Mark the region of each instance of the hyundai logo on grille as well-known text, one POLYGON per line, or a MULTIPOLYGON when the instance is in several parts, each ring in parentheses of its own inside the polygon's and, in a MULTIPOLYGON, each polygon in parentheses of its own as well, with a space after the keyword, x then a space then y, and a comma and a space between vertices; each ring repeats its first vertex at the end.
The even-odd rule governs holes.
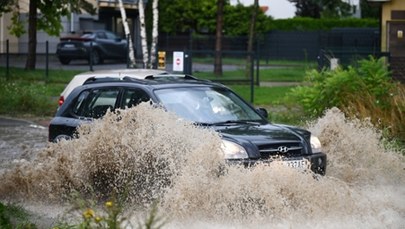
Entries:
POLYGON ((289 147, 284 146, 280 146, 277 148, 278 152, 283 153, 287 153, 289 149, 287 148, 289 147))

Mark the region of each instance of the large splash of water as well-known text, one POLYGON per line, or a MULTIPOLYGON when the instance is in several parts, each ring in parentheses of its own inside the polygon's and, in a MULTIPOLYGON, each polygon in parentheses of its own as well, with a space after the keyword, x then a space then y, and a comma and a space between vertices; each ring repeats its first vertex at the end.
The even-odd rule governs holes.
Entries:
POLYGON ((160 201, 159 208, 171 220, 167 228, 278 228, 293 227, 338 228, 377 228, 381 227, 398 228, 405 224, 405 164, 403 156, 394 150, 385 148, 381 143, 381 136, 370 124, 356 120, 349 120, 337 109, 328 110, 323 117, 307 127, 320 138, 328 157, 327 175, 323 177, 301 172, 278 164, 260 165, 250 169, 234 166, 228 167, 221 158, 220 138, 216 132, 198 127, 179 119, 174 115, 143 104, 133 109, 119 111, 119 116, 109 113, 103 119, 82 127, 78 139, 51 144, 32 161, 17 161, 12 168, 1 174, 0 199, 10 198, 55 201, 67 198, 73 190, 102 199, 114 194, 123 196, 138 210, 156 200, 160 201))

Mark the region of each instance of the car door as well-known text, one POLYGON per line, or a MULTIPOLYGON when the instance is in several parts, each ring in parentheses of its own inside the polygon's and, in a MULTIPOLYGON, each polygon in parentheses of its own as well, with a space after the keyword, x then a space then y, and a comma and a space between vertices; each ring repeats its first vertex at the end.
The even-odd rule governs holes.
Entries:
POLYGON ((73 107, 72 112, 74 114, 78 117, 85 119, 97 119, 102 117, 109 111, 113 111, 117 106, 118 97, 120 92, 120 87, 108 87, 106 88, 99 88, 88 91, 83 91, 79 96, 79 98, 76 103, 73 107), (83 96, 86 99, 79 99, 83 96))
POLYGON ((81 91, 74 99, 63 104, 60 110, 61 114, 54 117, 51 121, 49 128, 49 141, 57 141, 60 139, 68 139, 74 137, 78 127, 84 123, 88 123, 96 119, 103 117, 109 110, 112 111, 116 109, 119 104, 120 92, 123 90, 119 87, 104 87, 102 88, 91 88, 81 91))
POLYGON ((106 45, 108 45, 108 50, 113 58, 123 58, 123 60, 126 56, 127 48, 126 41, 118 37, 118 36, 111 32, 107 31, 105 31, 106 38, 106 45))
POLYGON ((147 92, 140 88, 128 88, 130 89, 125 89, 123 93, 121 107, 123 109, 134 107, 143 102, 147 102, 151 100, 151 98, 147 92))

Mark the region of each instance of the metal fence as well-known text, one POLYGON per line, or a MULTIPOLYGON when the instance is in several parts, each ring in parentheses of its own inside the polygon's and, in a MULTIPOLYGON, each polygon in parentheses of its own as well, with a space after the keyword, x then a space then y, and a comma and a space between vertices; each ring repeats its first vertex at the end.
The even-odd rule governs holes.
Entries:
MULTIPOLYGON (((369 55, 380 55, 380 37, 379 30, 375 28, 346 28, 342 29, 334 29, 330 31, 272 31, 266 34, 259 36, 255 43, 254 51, 257 58, 263 60, 298 60, 318 62, 320 67, 328 66, 330 58, 337 58, 342 65, 347 65, 360 58, 363 58, 369 55)), ((160 34, 159 38, 158 47, 158 51, 165 51, 170 59, 170 54, 175 51, 193 52, 193 57, 211 58, 215 48, 215 36, 186 34, 176 36, 164 34, 160 34)), ((13 66, 23 66, 23 59, 27 56, 28 43, 2 42, 0 45, 0 66, 5 66, 8 56, 17 56, 17 62, 12 62, 13 66)), ((223 57, 238 58, 246 58, 241 56, 240 52, 246 52, 248 40, 246 36, 233 37, 225 36, 222 43, 223 57)), ((57 41, 53 40, 49 42, 40 40, 37 44, 37 60, 48 58, 51 64, 57 64, 56 49, 57 41)), ((141 50, 135 50, 138 63, 142 63, 141 56, 141 50)), ((44 61, 38 61, 38 66, 45 67, 41 65, 44 61)), ((92 66, 87 65, 87 69, 92 70, 92 66)))

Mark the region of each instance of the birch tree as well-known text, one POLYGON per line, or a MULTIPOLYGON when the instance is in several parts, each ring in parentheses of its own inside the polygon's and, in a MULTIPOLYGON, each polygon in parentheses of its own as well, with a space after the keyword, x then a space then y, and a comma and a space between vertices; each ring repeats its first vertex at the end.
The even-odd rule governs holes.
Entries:
POLYGON ((132 39, 127 20, 126 12, 123 4, 122 0, 119 0, 119 6, 123 23, 125 34, 125 36, 128 42, 129 51, 130 67, 134 68, 135 66, 136 68, 136 61, 134 55, 134 48, 132 39))
POLYGON ((146 34, 145 17, 144 10, 144 5, 143 0, 139 0, 138 3, 139 16, 140 24, 140 31, 141 43, 143 59, 143 68, 147 68, 148 67, 149 57, 148 49, 147 45, 146 34))
POLYGON ((156 55, 157 51, 158 35, 158 21, 159 17, 158 4, 158 0, 153 0, 152 8, 153 16, 153 21, 152 36, 151 51, 150 62, 149 66, 152 67, 156 65, 156 55))

